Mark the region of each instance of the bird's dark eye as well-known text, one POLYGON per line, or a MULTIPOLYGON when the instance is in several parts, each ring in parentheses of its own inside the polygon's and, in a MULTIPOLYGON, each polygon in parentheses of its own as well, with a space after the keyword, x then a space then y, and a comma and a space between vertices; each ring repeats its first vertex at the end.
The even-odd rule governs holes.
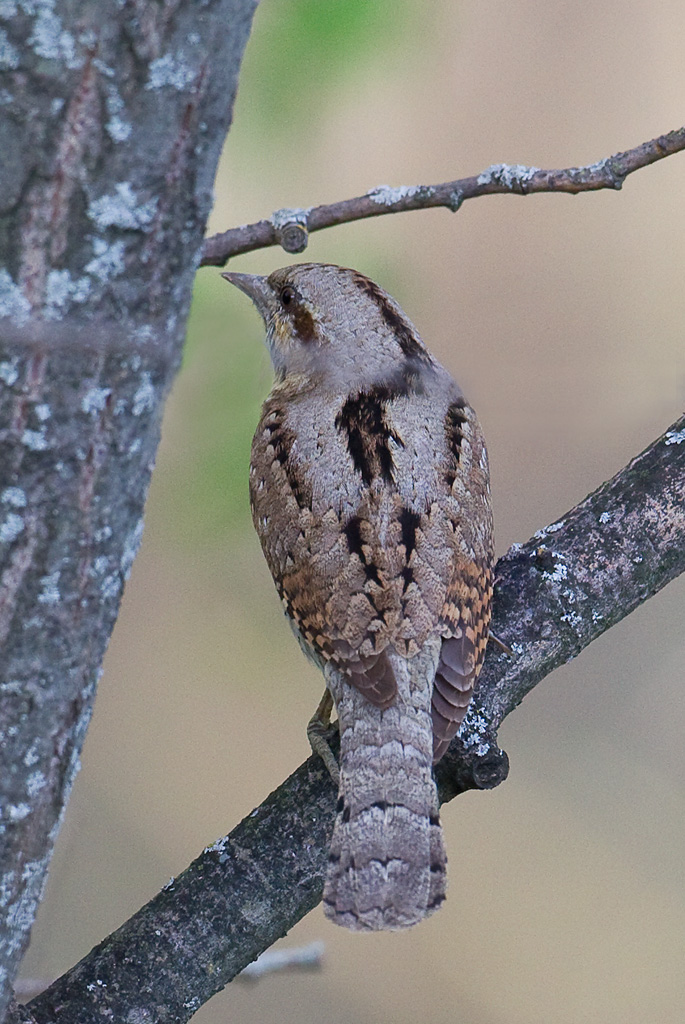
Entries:
POLYGON ((293 301, 295 297, 295 293, 293 289, 289 286, 285 286, 281 291, 280 296, 280 300, 283 306, 289 306, 293 301))

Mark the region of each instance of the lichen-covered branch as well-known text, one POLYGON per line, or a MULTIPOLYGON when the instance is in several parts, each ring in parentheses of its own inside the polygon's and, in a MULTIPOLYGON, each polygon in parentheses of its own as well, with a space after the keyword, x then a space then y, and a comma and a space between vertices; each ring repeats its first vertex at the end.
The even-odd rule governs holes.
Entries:
POLYGON ((483 788, 480 776, 485 773, 488 785, 497 784, 499 772, 506 774, 506 763, 498 767, 502 755, 495 742, 497 727, 535 685, 555 668, 577 656, 589 644, 685 570, 685 416, 644 452, 558 521, 539 531, 525 545, 515 545, 497 562, 493 632, 512 649, 512 657, 490 646, 477 694, 458 738, 439 767, 446 797, 472 787, 483 788))
POLYGON ((142 512, 157 444, 163 402, 179 361, 195 268, 210 206, 215 168, 231 115, 240 63, 256 0, 216 0, 199 14, 195 3, 122 3, 117 0, 53 0, 43 3, 0 3, 0 253, 0 776, 0 1022, 3 1018, 18 963, 25 948, 89 720, 99 668, 142 531, 142 512))
POLYGON ((622 153, 611 156, 591 165, 557 170, 547 170, 521 165, 495 164, 478 175, 440 184, 397 187, 379 186, 360 196, 330 204, 303 209, 280 209, 268 219, 228 230, 205 239, 200 265, 223 266, 232 256, 280 244, 289 253, 300 253, 306 248, 309 233, 340 224, 381 215, 443 206, 455 213, 466 199, 495 194, 525 195, 543 192, 562 192, 574 194, 608 188, 620 189, 626 177, 638 169, 685 149, 685 126, 622 153))
MULTIPOLYGON (((312 756, 229 835, 206 849, 191 866, 118 930, 28 1006, 38 1024, 77 1020, 82 1024, 103 1020, 154 1020, 162 1024, 187 1021, 199 1007, 320 901, 337 791, 322 763, 312 756)), ((508 760, 496 745, 497 728, 504 718, 544 676, 576 654, 685 569, 685 416, 651 446, 573 510, 522 545, 516 545, 498 562, 494 631, 512 647, 512 655, 491 648, 479 684, 476 702, 437 772, 443 802, 468 788, 489 788, 505 778, 508 760)))

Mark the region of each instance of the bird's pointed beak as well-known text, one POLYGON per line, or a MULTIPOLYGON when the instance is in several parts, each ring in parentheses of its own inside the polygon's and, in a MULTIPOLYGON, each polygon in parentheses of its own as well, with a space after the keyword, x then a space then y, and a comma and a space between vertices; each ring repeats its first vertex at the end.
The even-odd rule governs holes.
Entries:
POLYGON ((221 276, 246 294, 252 300, 262 317, 266 319, 273 310, 274 294, 265 276, 254 275, 232 272, 223 272, 221 276))

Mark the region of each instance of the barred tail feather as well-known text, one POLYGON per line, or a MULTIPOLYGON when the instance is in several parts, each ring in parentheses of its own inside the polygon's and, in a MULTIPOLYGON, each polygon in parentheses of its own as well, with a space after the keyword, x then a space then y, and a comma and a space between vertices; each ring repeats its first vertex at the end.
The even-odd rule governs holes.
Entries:
POLYGON ((325 915, 338 924, 353 930, 393 930, 411 926, 436 910, 444 898, 446 885, 446 856, 439 818, 437 793, 432 774, 433 746, 431 714, 431 691, 440 645, 437 639, 410 661, 389 653, 398 683, 397 701, 385 711, 372 706, 336 669, 327 668, 327 682, 337 705, 341 737, 341 764, 339 800, 324 891, 325 915))

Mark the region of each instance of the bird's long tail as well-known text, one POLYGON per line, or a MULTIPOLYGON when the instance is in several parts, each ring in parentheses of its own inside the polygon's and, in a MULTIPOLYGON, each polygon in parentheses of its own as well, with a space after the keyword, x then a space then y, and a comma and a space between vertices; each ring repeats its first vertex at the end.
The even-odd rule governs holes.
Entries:
POLYGON ((329 666, 325 675, 337 707, 341 738, 339 798, 323 898, 325 913, 333 922, 353 930, 392 930, 411 926, 438 908, 446 895, 446 857, 437 794, 432 774, 433 744, 431 714, 431 693, 440 645, 437 637, 409 662, 395 654, 390 654, 398 685, 397 701, 387 710, 377 709, 336 670, 329 666))

